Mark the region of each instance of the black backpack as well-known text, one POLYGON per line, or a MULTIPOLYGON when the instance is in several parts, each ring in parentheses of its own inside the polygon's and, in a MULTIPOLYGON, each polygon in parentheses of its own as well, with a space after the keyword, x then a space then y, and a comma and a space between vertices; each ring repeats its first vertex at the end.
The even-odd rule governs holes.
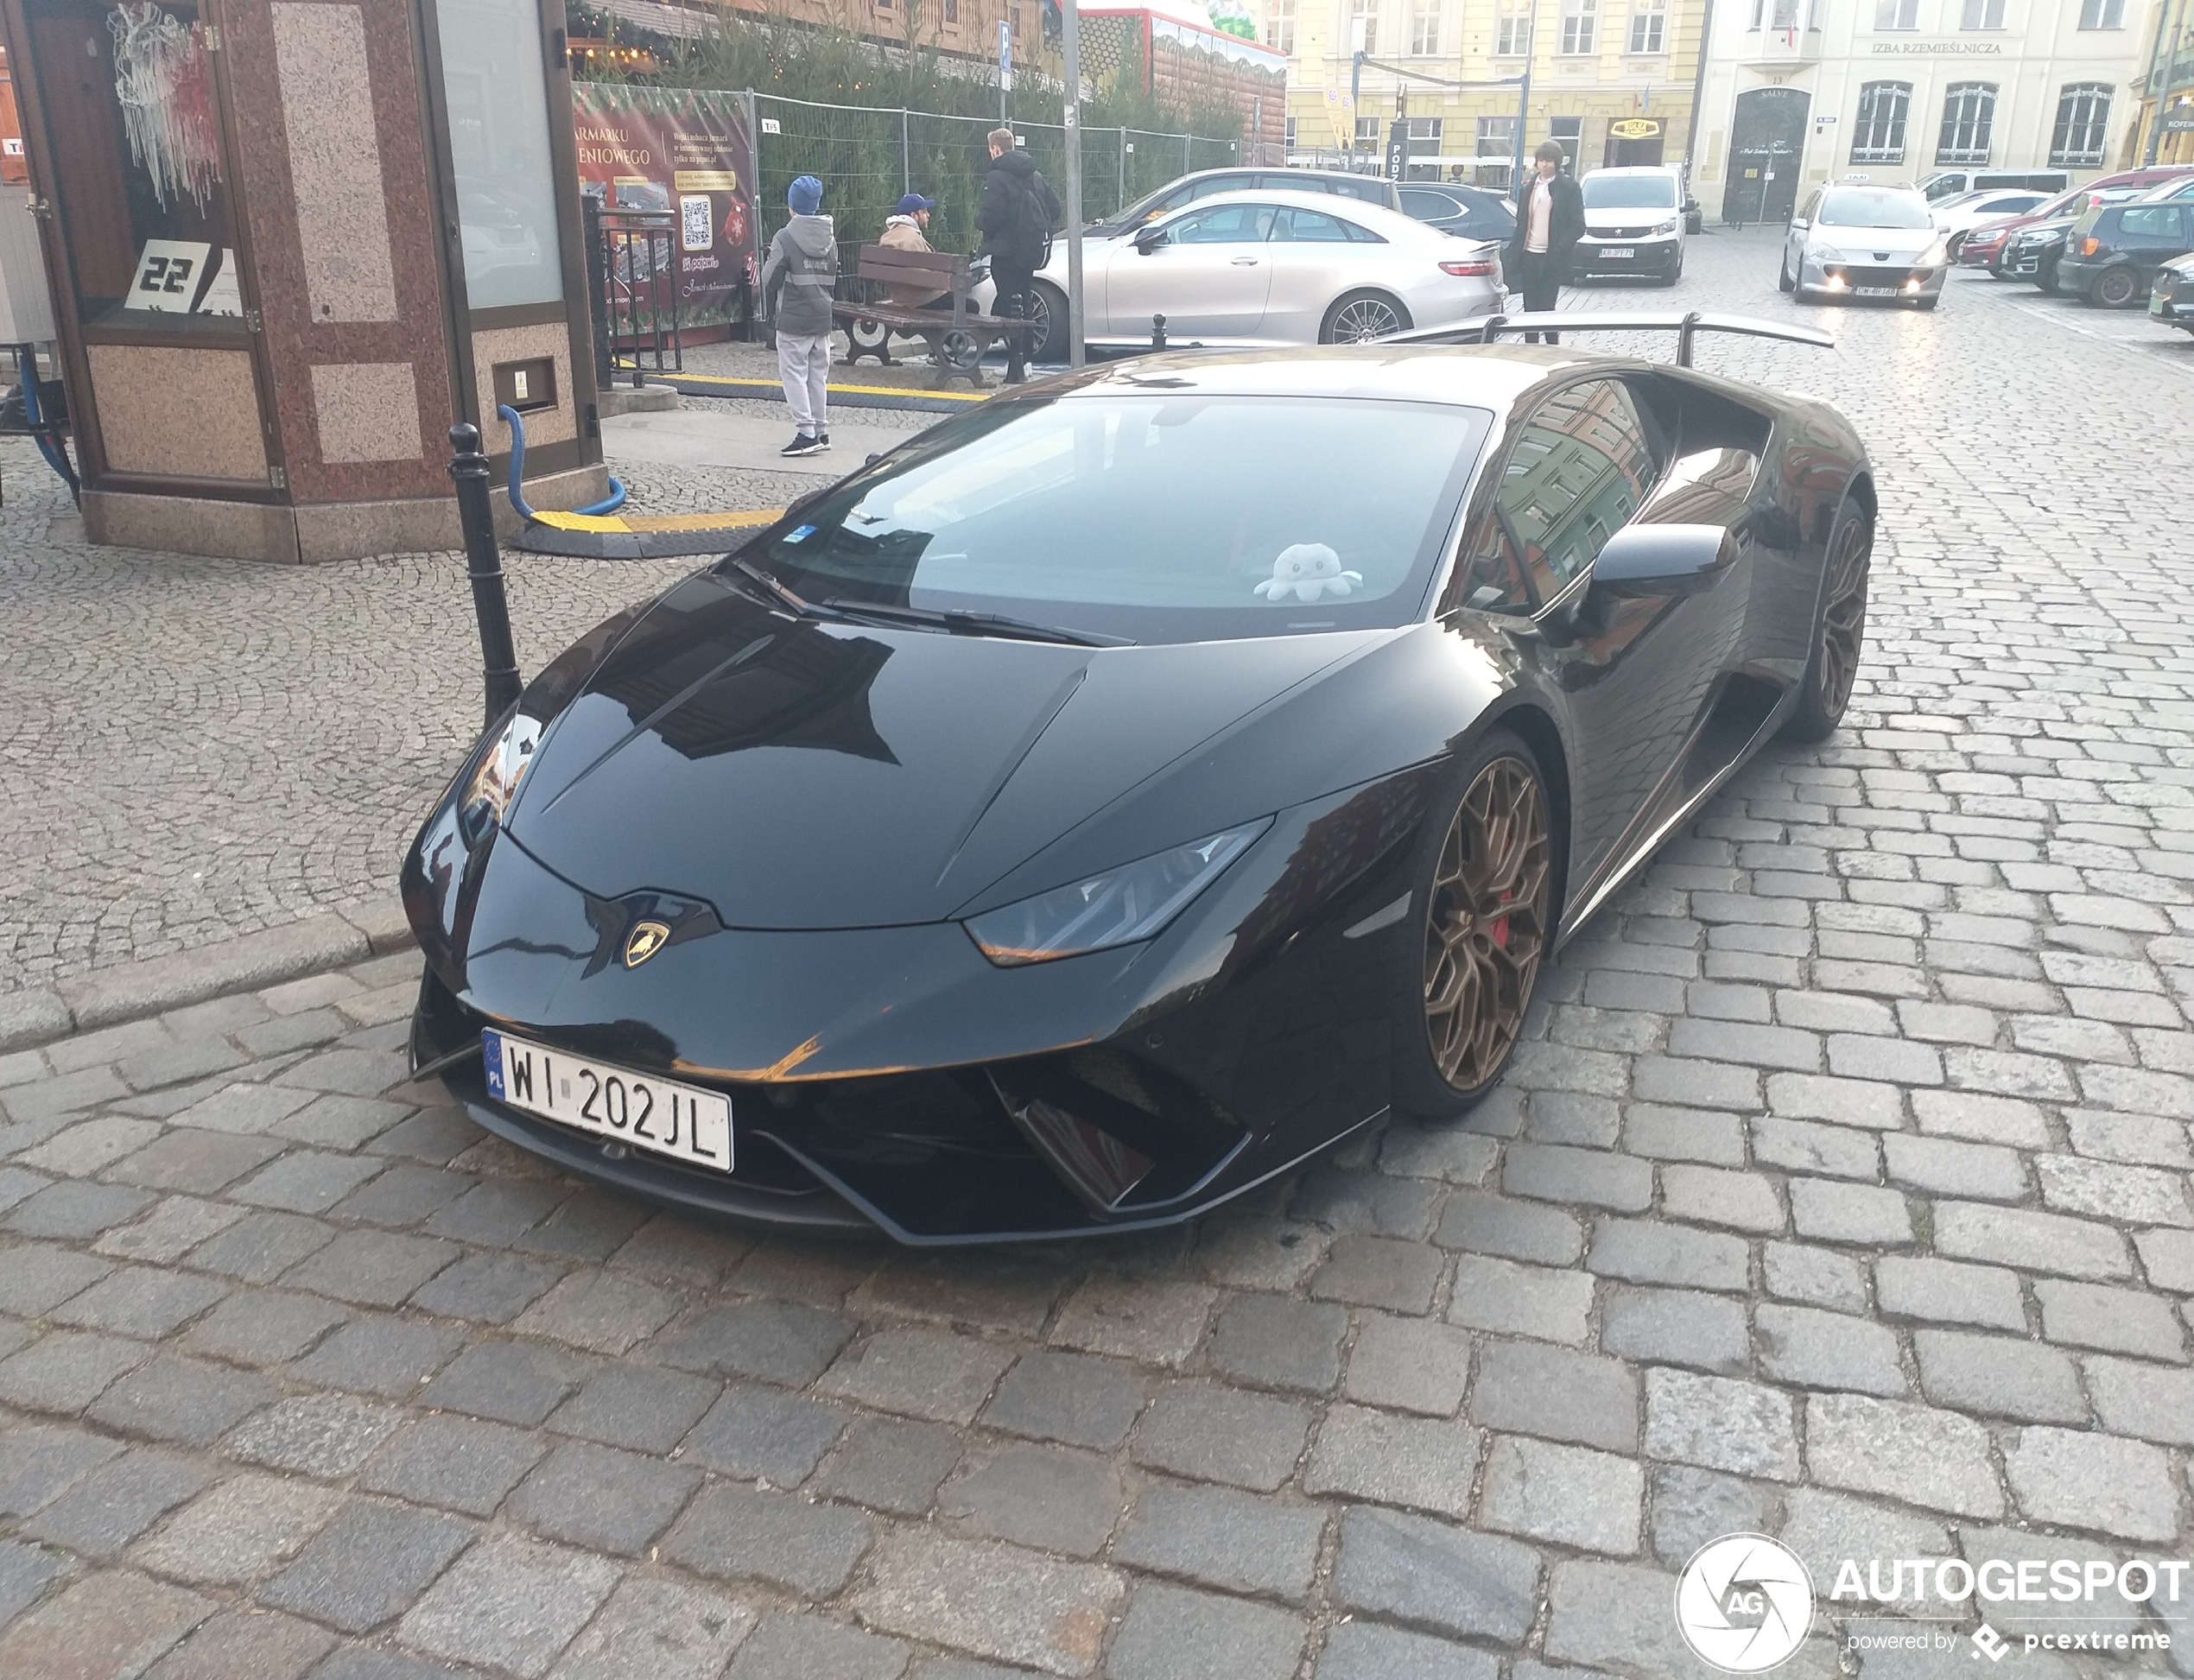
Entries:
POLYGON ((1048 264, 1053 256, 1054 232, 1064 214, 1055 191, 1040 172, 1034 173, 1024 188, 1019 217, 1022 229, 1039 249, 1033 267, 1040 269, 1048 264))

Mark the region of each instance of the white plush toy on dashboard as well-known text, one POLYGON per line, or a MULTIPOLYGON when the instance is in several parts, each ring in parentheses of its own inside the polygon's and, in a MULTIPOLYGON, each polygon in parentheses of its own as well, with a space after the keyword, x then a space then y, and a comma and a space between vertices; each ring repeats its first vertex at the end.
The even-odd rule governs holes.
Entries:
POLYGON ((1292 594, 1304 603, 1316 602, 1324 593, 1344 598, 1364 581, 1360 573, 1342 569, 1336 551, 1323 543, 1297 543, 1283 550, 1274 562, 1271 577, 1255 585, 1252 592, 1278 604, 1292 594))

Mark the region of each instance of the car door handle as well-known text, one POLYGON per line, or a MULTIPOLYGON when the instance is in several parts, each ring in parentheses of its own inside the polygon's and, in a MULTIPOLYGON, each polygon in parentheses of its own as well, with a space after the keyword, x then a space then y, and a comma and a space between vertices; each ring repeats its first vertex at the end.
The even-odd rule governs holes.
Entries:
POLYGON ((1230 260, 1232 265, 1241 266, 1252 266, 1257 264, 1260 259, 1254 257, 1238 257, 1230 260))

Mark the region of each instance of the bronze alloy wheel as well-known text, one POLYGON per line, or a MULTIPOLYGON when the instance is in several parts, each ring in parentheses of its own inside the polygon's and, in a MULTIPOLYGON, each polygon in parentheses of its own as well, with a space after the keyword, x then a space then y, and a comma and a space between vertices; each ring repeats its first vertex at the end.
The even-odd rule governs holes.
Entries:
POLYGON ((1546 802, 1532 767, 1517 757, 1503 756, 1491 759, 1472 781, 1449 826, 1433 871, 1424 930, 1424 1016, 1434 1065, 1449 1086, 1466 1092, 1485 1084, 1499 1069, 1519 1033, 1546 941, 1552 853, 1546 802))
POLYGON ((1838 720, 1848 701, 1861 655, 1866 618, 1872 535, 1871 524, 1861 517, 1845 520, 1838 531, 1836 549, 1831 557, 1822 617, 1822 641, 1817 657, 1818 705, 1824 717, 1838 720))

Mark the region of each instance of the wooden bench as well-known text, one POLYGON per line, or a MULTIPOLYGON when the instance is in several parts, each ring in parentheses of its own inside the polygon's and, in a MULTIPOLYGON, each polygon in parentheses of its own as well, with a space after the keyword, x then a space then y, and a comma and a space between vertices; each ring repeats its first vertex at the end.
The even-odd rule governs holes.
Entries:
POLYGON ((954 376, 966 377, 978 390, 985 386, 980 361, 992 346, 1027 334, 1032 322, 973 313, 968 297, 973 283, 968 258, 956 254, 913 251, 872 244, 860 250, 857 275, 863 286, 879 296, 884 288, 950 297, 950 311, 904 307, 878 301, 834 303, 833 318, 847 328, 849 366, 872 354, 883 365, 892 365, 889 342, 895 334, 924 340, 935 369, 934 385, 942 388, 954 376))

